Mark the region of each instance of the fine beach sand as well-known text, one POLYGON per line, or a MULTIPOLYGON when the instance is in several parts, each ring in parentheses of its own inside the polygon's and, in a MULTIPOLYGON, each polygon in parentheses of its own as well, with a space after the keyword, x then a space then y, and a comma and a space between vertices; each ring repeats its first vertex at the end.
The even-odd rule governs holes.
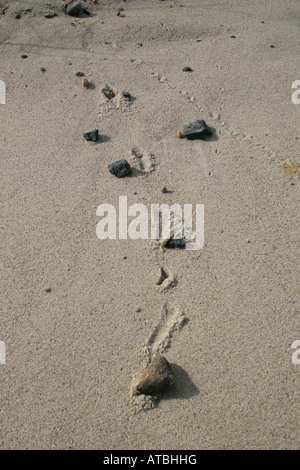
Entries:
POLYGON ((6 365, 0 365, 0 448, 11 449, 299 449, 299 365, 292 364, 292 342, 300 339, 299 316, 299 121, 300 105, 292 104, 292 83, 299 78, 299 31, 300 11, 299 0, 174 0, 82 1, 92 14, 73 18, 60 11, 63 0, 0 0, 0 9, 7 8, 0 16, 0 79, 6 83, 6 105, 0 105, 1 127, 1 289, 0 340, 6 343, 6 365), (99 240, 96 235, 96 208, 103 203, 118 205, 119 196, 126 195, 129 203, 205 204, 205 244, 200 251, 162 250, 149 240, 99 240), (149 400, 131 400, 132 379, 143 370, 145 345, 153 345, 159 336, 170 341, 164 353, 174 369, 177 381, 152 409, 146 410, 149 400), (176 134, 185 124, 202 118, 216 131, 213 139, 205 141, 178 139, 176 134), (123 157, 139 170, 132 177, 119 179, 109 173, 106 165, 123 157), (96 144, 84 140, 82 133, 98 127, 101 137, 96 144), (107 84, 117 92, 116 98, 106 102, 100 90, 107 84), (76 73, 81 71, 94 85, 85 89, 76 73), (129 91, 134 98, 131 104, 118 98, 121 91, 129 91), (46 3, 52 5, 58 16, 45 19, 46 3), (162 268, 172 282, 157 285, 162 268), (171 191, 163 195, 161 190, 165 186, 171 191), (193 72, 181 71, 188 65, 193 72), (22 9, 20 20, 14 17, 22 9))

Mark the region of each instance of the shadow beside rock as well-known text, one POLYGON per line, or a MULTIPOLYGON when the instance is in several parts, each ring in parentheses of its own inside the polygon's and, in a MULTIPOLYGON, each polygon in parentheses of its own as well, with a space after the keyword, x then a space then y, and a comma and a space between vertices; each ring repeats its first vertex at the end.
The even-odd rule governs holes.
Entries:
POLYGON ((199 394, 199 390, 190 377, 186 371, 180 366, 176 364, 171 364, 175 377, 176 381, 172 387, 168 391, 167 390, 161 398, 167 400, 170 399, 188 399, 199 394))

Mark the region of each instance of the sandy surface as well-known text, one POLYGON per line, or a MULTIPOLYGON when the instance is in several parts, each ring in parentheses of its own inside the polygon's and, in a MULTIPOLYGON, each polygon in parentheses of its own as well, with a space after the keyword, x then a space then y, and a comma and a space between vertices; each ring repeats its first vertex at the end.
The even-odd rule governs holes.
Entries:
POLYGON ((85 2, 92 15, 74 19, 59 11, 62 0, 48 0, 59 12, 52 20, 44 17, 45 1, 1 1, 1 8, 8 7, 0 19, 0 77, 7 85, 6 105, 0 105, 1 125, 1 310, 0 339, 6 343, 6 365, 0 365, 0 446, 13 449, 208 449, 299 448, 299 365, 293 365, 291 344, 299 338, 299 174, 280 166, 288 161, 299 163, 299 105, 292 104, 292 81, 299 79, 299 30, 300 10, 298 0, 236 0, 176 1, 141 0, 85 2), (149 240, 99 240, 96 236, 96 207, 103 203, 117 204, 119 195, 126 195, 129 203, 196 203, 205 205, 205 245, 201 251, 157 250, 149 240), (142 370, 144 345, 159 323, 163 311, 171 322, 182 313, 189 321, 173 335, 165 356, 174 366, 178 384, 159 401, 157 408, 136 413, 130 398, 131 379, 142 370), (107 164, 124 157, 134 164, 133 148, 143 154, 145 172, 131 178, 117 179, 108 172, 107 164), (185 123, 202 118, 216 130, 216 138, 207 142, 180 140, 175 136, 185 123), (131 93, 136 99, 128 106, 115 100, 106 104, 101 95, 102 84, 131 93), (157 284, 162 266, 175 279, 175 285, 165 290, 157 284), (98 127, 102 138, 97 144, 84 141, 82 133, 98 127), (83 71, 95 88, 83 89, 77 71, 83 71), (16 11, 33 8, 19 19, 13 18, 16 11), (125 17, 117 17, 117 8, 123 7, 125 17), (161 187, 166 186, 173 192, 162 195, 161 187), (194 70, 190 73, 181 72, 186 65, 194 70))

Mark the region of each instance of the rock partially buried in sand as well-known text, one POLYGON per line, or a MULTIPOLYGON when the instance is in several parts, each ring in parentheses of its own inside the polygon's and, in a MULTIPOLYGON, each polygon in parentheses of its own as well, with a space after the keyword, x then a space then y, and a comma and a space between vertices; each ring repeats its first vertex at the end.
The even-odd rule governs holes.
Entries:
POLYGON ((136 391, 138 394, 151 395, 155 395, 159 394, 163 392, 172 385, 175 381, 175 377, 172 370, 171 366, 167 360, 163 356, 157 355, 153 358, 151 363, 145 368, 140 377, 136 386, 136 391))
POLYGON ((68 15, 73 16, 78 16, 81 14, 82 10, 82 6, 80 2, 76 2, 68 5, 66 11, 68 15))
POLYGON ((89 132, 84 133, 83 135, 86 140, 89 141, 97 142, 99 134, 98 128, 94 130, 89 132))
POLYGON ((87 78, 83 78, 82 81, 82 86, 85 88, 90 88, 91 84, 91 83, 87 78))
POLYGON ((185 249, 186 243, 184 239, 176 239, 172 238, 167 241, 167 243, 163 246, 166 248, 173 249, 177 248, 181 249, 185 249))
POLYGON ((120 160, 115 162, 108 165, 108 168, 109 172, 119 178, 122 178, 131 175, 132 171, 130 166, 126 159, 122 159, 120 160))
POLYGON ((212 129, 208 126, 204 120, 198 120, 194 122, 184 125, 184 129, 182 133, 179 134, 181 134, 181 138, 186 138, 190 140, 201 139, 206 139, 204 138, 213 134, 213 133, 212 129))

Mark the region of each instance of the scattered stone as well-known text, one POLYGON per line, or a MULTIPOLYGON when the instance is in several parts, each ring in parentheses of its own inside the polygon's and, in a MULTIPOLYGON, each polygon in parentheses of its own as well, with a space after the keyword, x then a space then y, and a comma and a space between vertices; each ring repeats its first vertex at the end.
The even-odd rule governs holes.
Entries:
POLYGON ((15 13, 14 18, 17 19, 21 19, 21 14, 19 13, 15 13))
POLYGON ((119 178, 125 177, 129 175, 131 175, 132 171, 130 166, 126 159, 122 159, 120 160, 115 162, 108 165, 108 168, 109 172, 119 178))
POLYGON ((157 355, 152 359, 150 364, 145 368, 140 377, 136 386, 136 391, 138 394, 151 395, 155 395, 159 394, 163 392, 172 385, 175 381, 175 377, 172 370, 171 366, 167 360, 163 356, 157 355))
POLYGON ((41 73, 42 72, 46 72, 46 70, 43 66, 42 68, 40 68, 41 73))
POLYGON ((275 48, 275 46, 274 45, 270 45, 270 48, 275 48))
POLYGON ((189 67, 184 67, 183 70, 185 72, 192 72, 193 70, 189 67))
POLYGON ((29 57, 25 54, 24 54, 20 56, 24 59, 28 58, 29 57))
POLYGON ((129 92, 125 92, 123 91, 122 93, 123 97, 130 100, 131 98, 131 94, 129 92))
POLYGON ((163 193, 168 193, 168 191, 166 187, 164 186, 161 191, 163 193))
POLYGON ((232 35, 231 38, 236 38, 236 36, 234 35, 232 35))
POLYGON ((76 3, 72 3, 67 6, 66 13, 71 16, 79 16, 82 12, 82 6, 80 2, 74 2, 76 3))
POLYGON ((58 15, 56 14, 58 13, 53 12, 48 12, 44 14, 44 17, 47 18, 53 18, 58 15))
POLYGON ((78 72, 77 71, 76 76, 81 77, 83 77, 85 74, 82 72, 78 72))
POLYGON ((183 138, 183 133, 179 131, 178 133, 177 131, 177 137, 179 138, 183 138))
POLYGON ((172 238, 167 241, 167 242, 164 246, 165 248, 174 249, 178 248, 179 249, 185 249, 186 243, 184 239, 176 239, 172 238))
POLYGON ((97 142, 99 136, 99 132, 98 129, 95 129, 95 130, 88 132, 84 133, 83 135, 86 140, 89 141, 97 142))
POLYGON ((186 138, 190 140, 199 139, 206 139, 204 138, 213 134, 213 132, 204 120, 198 120, 193 123, 189 123, 185 125, 184 126, 184 130, 182 134, 182 138, 186 138))
POLYGON ((110 100, 114 98, 115 98, 116 94, 107 84, 101 91, 108 100, 110 100))
POLYGON ((45 289, 45 291, 46 293, 50 293, 51 292, 51 288, 49 288, 45 289))
POLYGON ((89 88, 91 84, 89 80, 86 78, 85 77, 82 81, 82 84, 84 88, 89 88))
POLYGON ((136 311, 136 313, 141 313, 142 311, 141 307, 140 309, 139 307, 136 311))

